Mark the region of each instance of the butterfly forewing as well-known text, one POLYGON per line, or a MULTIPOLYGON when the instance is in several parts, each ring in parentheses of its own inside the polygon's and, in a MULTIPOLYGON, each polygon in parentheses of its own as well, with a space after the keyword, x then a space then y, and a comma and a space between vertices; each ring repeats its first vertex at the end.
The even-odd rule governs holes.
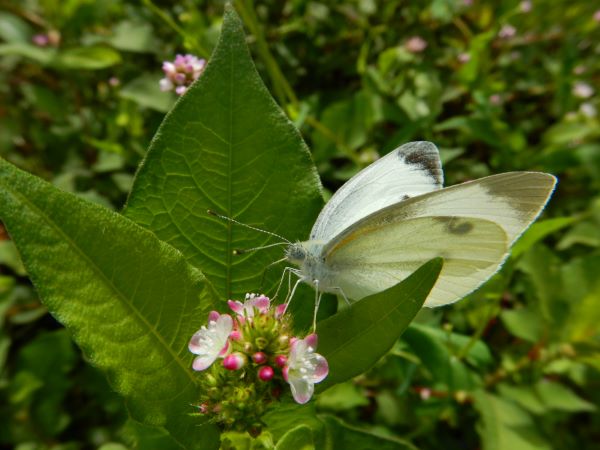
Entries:
POLYGON ((391 287, 405 278, 430 259, 440 256, 444 258, 444 266, 436 284, 426 301, 425 306, 436 306, 453 302, 475 289, 497 270, 506 257, 508 246, 507 234, 498 224, 484 219, 446 216, 411 218, 404 217, 400 208, 389 207, 364 219, 356 226, 334 239, 324 250, 325 262, 331 272, 331 284, 341 288, 348 297, 355 300, 391 287))
POLYGON ((443 184, 443 174, 437 148, 431 142, 413 142, 401 146, 375 162, 357 174, 341 187, 333 196, 321 212, 312 230, 310 239, 328 241, 343 231, 349 225, 381 209, 416 196, 440 189, 443 184))

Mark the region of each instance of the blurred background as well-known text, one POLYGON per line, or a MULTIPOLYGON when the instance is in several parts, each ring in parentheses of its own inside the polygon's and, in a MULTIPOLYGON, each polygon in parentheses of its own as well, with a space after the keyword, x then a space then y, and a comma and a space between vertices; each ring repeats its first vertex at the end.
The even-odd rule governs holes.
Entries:
MULTIPOLYGON (((447 185, 510 170, 542 170, 559 176, 558 188, 543 216, 516 245, 502 272, 469 298, 450 307, 423 311, 392 352, 367 374, 328 391, 317 400, 318 407, 358 427, 409 441, 419 449, 600 449, 600 209, 600 3, 588 0, 450 0, 260 1, 240 0, 233 2, 243 20, 257 68, 279 104, 302 131, 329 194, 360 169, 401 144, 413 140, 431 140, 441 148, 447 185)), ((177 93, 159 90, 163 61, 172 61, 178 53, 208 58, 219 34, 223 1, 0 0, 0 156, 68 191, 118 211, 123 205, 135 170, 161 120, 177 98, 177 93)), ((39 302, 7 234, 0 225, 0 448, 5 449, 166 449, 175 448, 165 436, 128 421, 125 406, 98 371, 87 363, 64 330, 39 302)))

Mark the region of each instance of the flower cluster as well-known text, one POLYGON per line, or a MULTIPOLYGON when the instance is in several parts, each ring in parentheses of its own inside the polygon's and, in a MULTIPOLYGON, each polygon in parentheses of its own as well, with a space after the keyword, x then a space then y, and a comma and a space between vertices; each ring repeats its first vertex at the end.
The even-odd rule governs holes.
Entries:
POLYGON ((291 335, 291 319, 285 312, 285 305, 271 306, 270 299, 262 295, 248 294, 244 302, 230 300, 228 304, 234 315, 220 314, 214 311, 210 313, 208 323, 194 334, 189 343, 189 350, 196 355, 193 364, 193 370, 203 371, 202 384, 202 394, 198 406, 200 414, 209 415, 227 428, 251 429, 259 427, 260 418, 270 403, 280 398, 284 385, 289 384, 294 401, 302 404, 308 402, 314 393, 314 386, 328 375, 328 365, 326 359, 315 351, 317 346, 317 334, 311 334, 302 339, 291 335))
POLYGON ((182 55, 178 54, 174 61, 164 61, 162 68, 166 78, 160 79, 160 89, 163 91, 175 90, 178 95, 183 95, 187 89, 202 73, 206 65, 206 61, 190 54, 182 55))

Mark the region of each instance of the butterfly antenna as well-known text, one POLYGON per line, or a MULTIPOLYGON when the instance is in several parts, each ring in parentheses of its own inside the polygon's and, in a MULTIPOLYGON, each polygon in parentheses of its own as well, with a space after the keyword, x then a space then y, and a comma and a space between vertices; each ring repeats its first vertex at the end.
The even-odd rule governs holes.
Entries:
POLYGON ((208 214, 219 218, 223 220, 228 221, 255 231, 256 231, 276 237, 284 241, 285 242, 272 244, 266 246, 260 247, 256 247, 252 249, 246 249, 234 250, 234 254, 241 254, 247 252, 270 247, 278 245, 288 245, 292 244, 290 241, 282 236, 272 232, 255 227, 249 225, 226 216, 219 214, 212 210, 208 209, 207 212, 208 214))
POLYGON ((288 242, 278 242, 280 243, 275 243, 263 246, 255 247, 247 249, 234 249, 233 252, 234 255, 239 255, 255 251, 273 247, 275 246, 284 245, 290 245, 290 243, 288 242))

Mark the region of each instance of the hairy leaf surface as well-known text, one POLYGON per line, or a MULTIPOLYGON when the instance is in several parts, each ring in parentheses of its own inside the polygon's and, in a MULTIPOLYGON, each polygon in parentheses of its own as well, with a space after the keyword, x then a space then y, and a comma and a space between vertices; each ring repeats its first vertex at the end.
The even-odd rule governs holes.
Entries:
POLYGON ((232 8, 227 6, 220 39, 202 76, 177 103, 162 124, 136 177, 125 214, 182 252, 191 264, 200 268, 213 284, 222 300, 258 290, 269 292, 279 280, 282 266, 267 271, 265 281, 261 283, 265 267, 283 257, 282 246, 235 256, 234 249, 246 249, 283 241, 278 238, 233 224, 206 213, 208 209, 245 223, 282 235, 289 240, 306 239, 311 225, 322 204, 320 182, 306 146, 296 128, 285 116, 262 83, 249 54, 241 22, 232 8))
POLYGON ((0 216, 20 252, 26 268, 43 301, 54 316, 68 327, 93 364, 103 369, 108 375, 117 391, 125 396, 131 413, 136 420, 155 426, 163 426, 187 449, 209 449, 219 445, 214 425, 199 426, 199 420, 188 415, 194 411, 190 404, 197 399, 196 379, 191 367, 192 356, 187 349, 187 341, 204 320, 214 301, 214 292, 200 271, 188 265, 180 253, 125 217, 61 191, 38 178, 21 171, 0 159, 0 216))

